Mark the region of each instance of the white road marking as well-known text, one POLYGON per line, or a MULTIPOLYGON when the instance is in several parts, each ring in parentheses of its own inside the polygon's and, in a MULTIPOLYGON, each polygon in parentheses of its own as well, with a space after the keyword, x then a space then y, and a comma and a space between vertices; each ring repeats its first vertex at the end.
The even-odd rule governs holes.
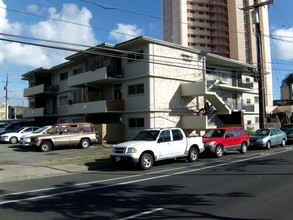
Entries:
MULTIPOLYGON (((219 164, 204 167, 188 170, 175 172, 170 174, 167 174, 156 176, 140 179, 113 184, 101 186, 82 189, 80 189, 68 191, 56 193, 48 194, 40 196, 34 196, 22 199, 10 200, 0 202, 0 205, 3 205, 13 203, 18 203, 24 201, 29 201, 41 199, 45 199, 50 198, 56 196, 72 194, 89 191, 101 189, 114 187, 129 184, 141 182, 146 181, 163 178, 177 175, 209 169, 219 167, 226 166, 228 165, 242 162, 260 158, 283 153, 287 153, 284 151, 280 152, 275 152, 268 155, 260 155, 248 158, 246 158, 234 161, 226 162, 219 164)), ((104 182, 110 180, 103 180, 101 181, 97 181, 78 184, 75 184, 75 186, 84 185, 92 183, 104 182)), ((143 174, 131 176, 134 177, 138 177, 143 176, 150 175, 153 173, 149 173, 147 174, 143 174)), ((29 191, 25 191, 23 192, 19 192, 18 195, 27 193, 29 191)), ((39 192, 44 190, 45 189, 42 189, 38 190, 33 191, 35 192, 39 192)), ((119 178, 110 179, 112 180, 123 179, 123 177, 119 178)), ((57 187, 55 188, 49 188, 52 189, 61 189, 57 187)), ((12 193, 13 194, 5 194, 8 195, 16 195, 12 193)), ((185 168, 187 167, 181 167, 183 168, 181 169, 185 168)))
POLYGON ((161 211, 165 208, 158 208, 154 209, 150 211, 143 212, 135 215, 129 216, 118 220, 125 220, 134 219, 138 217, 145 216, 143 215, 148 215, 158 211, 161 211))

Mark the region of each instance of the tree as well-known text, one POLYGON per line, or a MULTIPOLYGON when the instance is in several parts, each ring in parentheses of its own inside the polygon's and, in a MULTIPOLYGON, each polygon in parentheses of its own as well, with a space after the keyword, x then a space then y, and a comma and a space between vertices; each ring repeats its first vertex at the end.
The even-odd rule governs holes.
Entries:
POLYGON ((288 73, 282 81, 282 86, 284 87, 288 87, 289 89, 289 99, 292 100, 292 93, 293 77, 293 73, 290 73, 289 75, 288 73))

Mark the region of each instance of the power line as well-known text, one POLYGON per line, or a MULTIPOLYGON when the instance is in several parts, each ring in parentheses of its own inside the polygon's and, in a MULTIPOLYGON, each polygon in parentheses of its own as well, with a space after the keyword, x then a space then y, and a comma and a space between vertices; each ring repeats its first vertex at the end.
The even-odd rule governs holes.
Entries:
POLYGON ((54 18, 46 16, 44 16, 36 14, 23 11, 18 10, 0 6, 0 9, 2 9, 10 11, 17 13, 24 14, 26 15, 38 17, 52 20, 56 21, 70 24, 74 25, 83 26, 81 27, 91 28, 107 32, 111 33, 110 32, 119 34, 131 37, 137 37, 137 35, 133 35, 120 32, 112 30, 104 29, 105 28, 100 28, 98 27, 85 24, 83 24, 75 22, 62 19, 54 18))

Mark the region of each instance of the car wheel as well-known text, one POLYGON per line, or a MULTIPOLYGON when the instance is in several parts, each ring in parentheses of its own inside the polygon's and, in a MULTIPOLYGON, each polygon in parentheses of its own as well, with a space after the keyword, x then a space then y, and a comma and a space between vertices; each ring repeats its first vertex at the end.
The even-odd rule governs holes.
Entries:
POLYGON ((246 143, 242 143, 241 147, 240 152, 243 154, 247 152, 247 144, 246 143))
POLYGON ((80 143, 81 148, 84 149, 89 148, 91 144, 89 140, 87 139, 82 139, 80 143))
POLYGON ((269 149, 271 148, 271 142, 269 140, 266 145, 266 148, 269 149))
POLYGON ((47 152, 51 150, 52 148, 52 144, 48 141, 43 141, 40 146, 40 150, 43 152, 47 152))
POLYGON ((191 147, 188 154, 188 160, 189 162, 193 162, 197 160, 198 156, 199 153, 197 149, 193 147, 191 147))
POLYGON ((220 158, 221 157, 222 157, 224 152, 223 151, 223 147, 221 146, 217 146, 215 150, 216 157, 220 158))
POLYGON ((281 143, 281 147, 284 147, 286 143, 285 139, 282 139, 281 143))
POLYGON ((151 154, 147 153, 143 153, 140 158, 139 164, 140 162, 140 166, 143 170, 147 170, 152 168, 154 161, 154 160, 151 154))
POLYGON ((11 145, 12 144, 16 144, 18 141, 17 137, 11 137, 10 140, 11 145))

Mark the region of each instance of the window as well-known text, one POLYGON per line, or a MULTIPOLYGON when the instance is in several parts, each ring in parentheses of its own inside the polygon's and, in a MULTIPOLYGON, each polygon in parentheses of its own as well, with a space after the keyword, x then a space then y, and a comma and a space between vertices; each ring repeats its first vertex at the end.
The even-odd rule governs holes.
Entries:
POLYGON ((234 129, 234 136, 238 137, 241 136, 240 131, 238 129, 234 129))
POLYGON ((61 73, 60 76, 60 80, 64 80, 68 78, 68 72, 63 72, 65 73, 61 73))
POLYGON ((68 104, 68 96, 61 96, 60 99, 60 105, 63 105, 68 104))
POLYGON ((82 128, 84 132, 93 132, 93 128, 89 125, 82 125, 82 128))
POLYGON ((143 59, 144 57, 143 50, 140 51, 136 52, 135 52, 128 55, 128 62, 132 62, 136 60, 143 59))
POLYGON ((77 125, 71 125, 70 132, 75 133, 76 133, 80 132, 80 127, 77 125))
POLYGON ((183 136, 180 130, 176 129, 177 130, 172 130, 173 140, 176 141, 184 139, 183 138, 183 136))
POLYGON ((245 129, 244 128, 240 128, 240 129, 242 133, 242 134, 247 135, 247 133, 245 129))
POLYGON ((259 98, 260 97, 256 96, 254 98, 254 103, 259 103, 259 98))
POLYGON ((138 84, 136 85, 132 85, 128 86, 128 93, 129 95, 138 94, 143 94, 144 92, 144 84, 138 84))
POLYGON ((82 73, 83 70, 82 67, 77 68, 79 69, 74 69, 73 71, 73 75, 76 75, 82 73))
POLYGON ((171 141, 170 131, 168 130, 163 130, 160 135, 159 140, 162 142, 166 142, 171 141))
POLYGON ((255 117, 255 123, 259 123, 259 117, 255 117))
POLYGON ((132 128, 139 127, 144 127, 144 118, 129 118, 128 123, 129 121, 129 127, 134 127, 132 128))
POLYGON ((227 130, 226 133, 225 138, 233 137, 233 131, 231 130, 227 130))
POLYGON ((249 104, 251 103, 251 99, 246 99, 246 103, 249 104))

